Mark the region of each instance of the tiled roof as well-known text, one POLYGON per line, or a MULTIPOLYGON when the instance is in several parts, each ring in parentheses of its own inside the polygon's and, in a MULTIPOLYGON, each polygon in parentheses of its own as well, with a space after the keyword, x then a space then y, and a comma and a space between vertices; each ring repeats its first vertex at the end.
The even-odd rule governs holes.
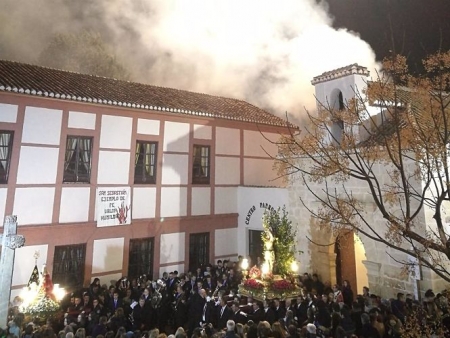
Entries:
POLYGON ((125 81, 102 77, 77 73, 10 61, 0 60, 0 91, 11 92, 37 96, 114 106, 128 107, 138 109, 163 111, 176 114, 183 114, 241 121, 278 126, 286 126, 286 121, 253 105, 241 100, 210 95, 125 81))
POLYGON ((318 76, 314 77, 311 83, 314 85, 319 83, 324 82, 343 77, 353 74, 358 74, 366 76, 369 76, 370 72, 368 71, 366 67, 360 66, 356 63, 350 65, 333 70, 325 72, 318 76))

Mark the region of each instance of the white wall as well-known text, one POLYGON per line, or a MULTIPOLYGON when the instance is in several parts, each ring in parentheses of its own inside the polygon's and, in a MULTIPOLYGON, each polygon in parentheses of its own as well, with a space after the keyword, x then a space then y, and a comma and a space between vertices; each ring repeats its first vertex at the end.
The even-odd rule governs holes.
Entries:
POLYGON ((183 264, 175 264, 177 265, 172 265, 164 266, 160 267, 158 277, 160 277, 162 276, 164 272, 171 273, 169 272, 177 271, 180 273, 185 271, 185 265, 183 264))
POLYGON ((132 207, 133 215, 133 219, 154 218, 156 209, 156 187, 134 187, 133 190, 132 207))
POLYGON ((93 252, 92 273, 97 273, 111 271, 122 270, 123 262, 124 238, 112 238, 110 239, 106 239, 94 240, 93 247, 93 252))
POLYGON ((215 204, 214 206, 215 210, 215 214, 220 214, 237 213, 238 211, 237 205, 238 201, 237 200, 237 196, 238 188, 234 187, 217 187, 215 190, 215 204))
POLYGON ((229 155, 240 155, 240 130, 238 129, 225 128, 217 127, 216 130, 216 154, 229 155))
POLYGON ((276 144, 271 142, 277 142, 280 137, 280 135, 272 133, 262 133, 258 131, 252 131, 244 130, 244 156, 261 157, 265 157, 276 156, 278 152, 278 148, 276 144))
POLYGON ((130 152, 116 151, 100 151, 99 154, 98 172, 97 181, 98 184, 121 184, 128 185, 129 181, 130 157, 130 152))
POLYGON ((212 137, 212 128, 211 126, 201 125, 194 124, 194 135, 193 133, 194 139, 203 139, 210 140, 212 137))
POLYGON ((238 213, 239 211, 238 223, 237 246, 238 254, 244 255, 248 255, 248 230, 263 230, 262 223, 262 219, 266 205, 271 205, 274 209, 285 207, 294 226, 295 224, 295 220, 289 211, 288 198, 288 190, 283 188, 268 188, 246 187, 238 187, 238 213))
POLYGON ((55 184, 57 171, 59 148, 22 146, 20 152, 20 157, 17 175, 17 184, 55 184))
POLYGON ((22 143, 29 143, 53 145, 60 145, 60 137, 62 122, 62 111, 60 110, 32 107, 26 107, 22 135, 22 143))
POLYGON ((0 122, 12 123, 16 123, 17 119, 17 114, 18 106, 9 104, 0 103, 0 122))
POLYGON ((161 208, 160 213, 161 217, 171 217, 186 216, 187 212, 187 188, 183 187, 161 187, 161 208))
POLYGON ((5 217, 5 212, 7 193, 7 188, 0 188, 0 226, 2 228, 5 217))
POLYGON ((138 134, 151 135, 159 135, 160 125, 160 121, 158 120, 142 119, 138 118, 137 132, 138 134))
POLYGON ((178 185, 183 184, 187 184, 188 182, 189 159, 187 154, 163 154, 162 174, 162 184, 176 184, 178 185))
POLYGON ((211 187, 193 187, 192 190, 191 207, 191 211, 192 215, 210 215, 211 211, 210 203, 211 203, 211 187))
POLYGON ((189 129, 190 127, 188 123, 169 122, 166 120, 164 128, 164 140, 163 149, 164 151, 185 152, 189 152, 189 129))
POLYGON ((180 233, 162 234, 160 238, 160 264, 176 263, 185 261, 185 232, 180 233))
POLYGON ((132 122, 132 118, 120 116, 103 115, 102 118, 100 140, 100 148, 110 148, 117 149, 130 150, 131 144, 132 122))
POLYGON ((41 224, 48 224, 52 223, 52 219, 55 188, 51 187, 36 187, 32 188, 17 188, 15 194, 13 212, 13 214, 17 216, 19 227, 20 225, 41 224))
POLYGON ((91 113, 76 112, 70 111, 69 114, 68 123, 68 127, 71 128, 94 130, 95 128, 96 119, 96 115, 91 113))
POLYGON ((224 157, 216 156, 215 161, 215 183, 219 185, 225 184, 230 185, 236 185, 240 184, 240 157, 224 157))
POLYGON ((220 229, 216 230, 214 235, 215 237, 215 257, 219 256, 234 255, 238 253, 237 245, 238 229, 236 228, 229 229, 220 229))
POLYGON ((285 184, 281 178, 277 178, 278 176, 277 172, 273 168, 274 160, 270 159, 266 159, 244 158, 244 185, 249 186, 285 186, 285 184))
POLYGON ((62 187, 61 199, 59 221, 60 223, 79 222, 87 222, 89 217, 90 195, 90 187, 62 187))

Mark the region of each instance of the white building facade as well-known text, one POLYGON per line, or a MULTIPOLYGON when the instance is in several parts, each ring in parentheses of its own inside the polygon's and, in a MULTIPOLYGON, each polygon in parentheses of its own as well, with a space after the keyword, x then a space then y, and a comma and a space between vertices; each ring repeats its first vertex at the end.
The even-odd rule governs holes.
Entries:
POLYGON ((37 266, 46 263, 55 283, 69 284, 73 287, 86 286, 96 276, 105 284, 122 276, 136 277, 144 273, 156 278, 166 271, 188 271, 221 258, 236 260, 238 255, 249 255, 254 245, 250 240, 258 239, 256 231, 250 239, 249 230, 260 231, 263 206, 281 207, 288 202, 288 192, 272 170, 277 148, 270 140, 276 141, 281 133, 286 132, 285 121, 243 101, 60 71, 0 60, 0 220, 6 215, 17 215, 19 225, 18 232, 26 237, 25 246, 16 250, 12 298, 16 295, 27 282, 35 263, 34 254, 38 253, 37 266), (257 209, 249 219, 245 216, 253 206, 257 209))
MULTIPOLYGON (((301 181, 294 177, 293 182, 289 187, 289 204, 293 217, 299 222, 301 233, 299 237, 300 247, 305 247, 305 254, 300 257, 303 268, 307 271, 313 271, 319 274, 323 280, 328 280, 332 282, 347 279, 351 281, 353 289, 360 294, 364 286, 368 286, 372 293, 388 298, 395 298, 398 292, 410 293, 418 297, 430 288, 439 292, 445 288, 445 282, 429 269, 415 270, 416 274, 405 273, 402 262, 412 262, 414 258, 361 235, 352 234, 346 239, 342 250, 335 245, 336 238, 331 235, 318 230, 315 221, 303 204, 304 202, 310 210, 318 210, 321 204, 304 186, 301 181)), ((355 97, 355 93, 362 95, 369 79, 369 73, 366 68, 356 65, 351 65, 315 77, 312 82, 315 87, 317 101, 325 106, 340 109, 342 104, 355 97)), ((371 226, 378 230, 383 235, 386 231, 385 222, 371 197, 370 191, 358 181, 351 179, 345 182, 345 189, 351 192, 352 196, 365 205, 365 218, 371 226)), ((423 229, 416 229, 420 232, 431 224, 431 211, 424 208, 418 219, 422 220, 423 229)), ((390 180, 386 167, 379 165, 376 170, 381 182, 386 182, 390 180)), ((342 185, 329 181, 328 189, 342 191, 342 185)), ((311 184, 310 188, 319 194, 325 187, 321 184, 311 184)), ((367 111, 372 117, 381 112, 378 107, 368 107, 367 111)), ((330 131, 339 139, 339 129, 343 126, 333 125, 330 131)), ((416 189, 421 190, 422 186, 421 182, 416 182, 416 189)))

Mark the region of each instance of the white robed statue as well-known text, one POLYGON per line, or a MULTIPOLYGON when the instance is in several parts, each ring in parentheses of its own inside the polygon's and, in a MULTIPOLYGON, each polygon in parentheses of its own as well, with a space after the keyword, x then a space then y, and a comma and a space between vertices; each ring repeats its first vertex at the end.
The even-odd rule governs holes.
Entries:
POLYGON ((275 255, 273 247, 274 237, 272 233, 269 229, 265 229, 264 234, 264 259, 265 263, 267 266, 267 273, 272 273, 273 271, 273 267, 275 259, 275 255))

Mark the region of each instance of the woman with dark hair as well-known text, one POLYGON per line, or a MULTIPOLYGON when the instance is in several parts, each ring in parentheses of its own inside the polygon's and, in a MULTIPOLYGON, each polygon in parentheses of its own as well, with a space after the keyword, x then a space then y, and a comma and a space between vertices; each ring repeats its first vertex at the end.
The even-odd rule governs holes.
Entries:
POLYGON ((351 288, 351 286, 348 280, 344 280, 342 290, 344 304, 351 308, 353 301, 353 292, 351 288))

